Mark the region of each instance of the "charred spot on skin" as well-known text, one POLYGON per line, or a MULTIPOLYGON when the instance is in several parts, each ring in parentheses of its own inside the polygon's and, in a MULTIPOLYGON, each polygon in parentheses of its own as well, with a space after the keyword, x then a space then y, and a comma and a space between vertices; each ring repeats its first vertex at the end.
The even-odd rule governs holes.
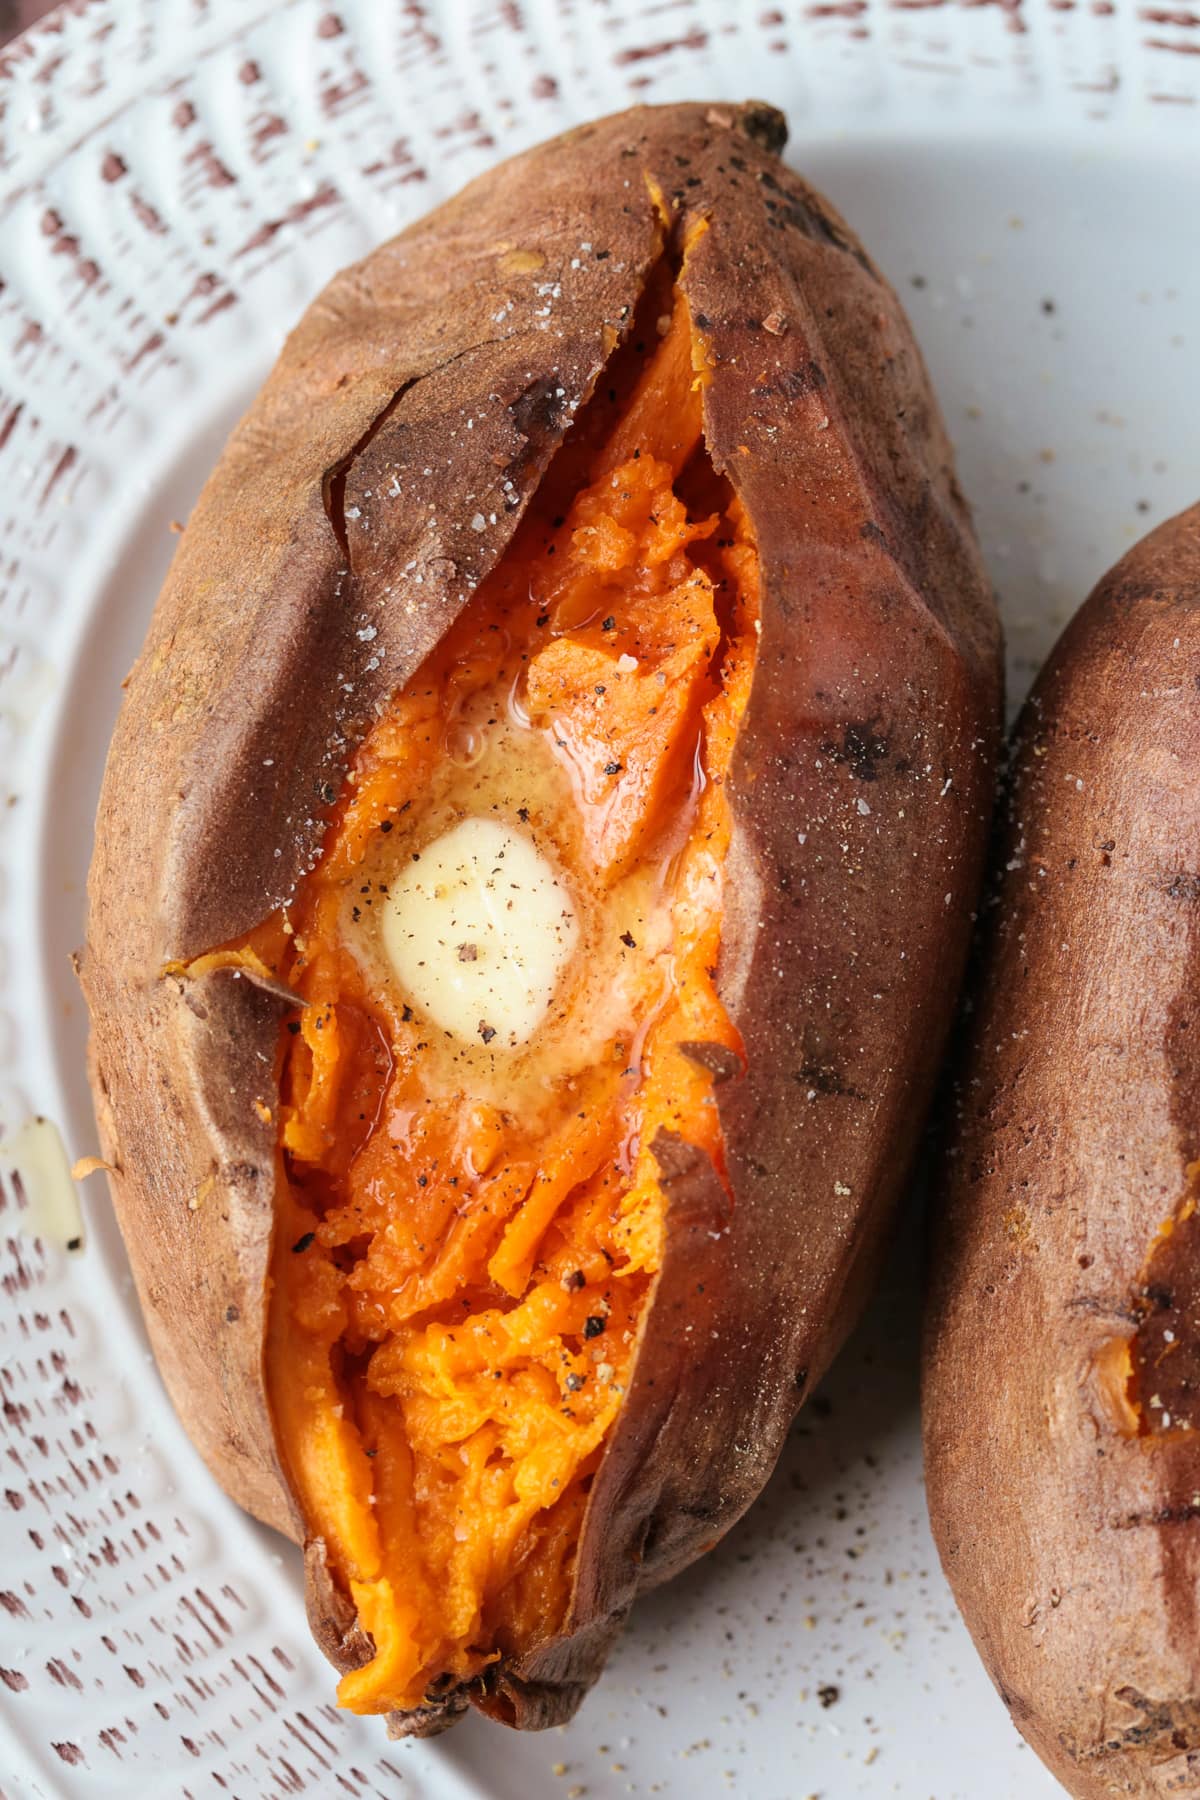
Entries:
POLYGON ((789 190, 772 170, 759 170, 757 178, 762 188, 766 190, 764 203, 769 225, 776 230, 790 226, 812 242, 828 245, 852 257, 874 281, 880 279, 873 264, 860 245, 854 243, 824 209, 815 195, 810 191, 800 194, 789 190))
POLYGON ((995 1668, 988 1662, 988 1671, 996 1687, 1002 1701, 1016 1722, 1031 1715, 1032 1709, 1028 1701, 1007 1687, 997 1674, 995 1668))
MULTIPOLYGON (((742 135, 770 154, 779 155, 786 146, 788 139, 787 120, 781 111, 768 103, 760 101, 749 101, 736 115, 737 128, 742 135)), ((712 109, 708 116, 711 122, 716 109, 712 109)))
POLYGON ((793 1080, 805 1089, 824 1095, 862 1100, 866 1097, 864 1093, 846 1081, 837 1068, 830 1063, 809 1060, 793 1073, 793 1080))
POLYGON ((821 742, 820 753, 836 764, 846 764, 857 779, 866 782, 878 780, 881 765, 889 755, 889 741, 874 718, 863 722, 851 722, 844 726, 840 743, 831 738, 821 742))
POLYGON ((765 383, 754 391, 762 396, 777 395, 788 401, 798 400, 805 395, 822 392, 827 387, 827 379, 823 370, 815 361, 809 361, 796 368, 781 370, 772 382, 765 383))

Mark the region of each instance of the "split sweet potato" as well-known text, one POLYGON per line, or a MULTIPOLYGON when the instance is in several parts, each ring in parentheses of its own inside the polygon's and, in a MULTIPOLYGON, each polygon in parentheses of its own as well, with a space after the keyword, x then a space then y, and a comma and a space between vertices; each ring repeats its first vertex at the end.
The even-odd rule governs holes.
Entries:
POLYGON ((1022 715, 946 1175, 930 1307, 924 1399, 929 1504, 943 1563, 979 1650, 1016 1724, 1073 1795, 1162 1797, 1200 1792, 1200 1644, 1195 1611, 1200 1568, 1200 1052, 1200 508, 1191 509, 1143 539, 1101 583, 1062 636, 1022 715))
POLYGON ((305 316, 199 500, 129 686, 101 797, 84 961, 97 1110, 116 1201, 162 1372, 193 1438, 233 1497, 307 1546, 312 1626, 342 1673, 341 1702, 415 1732, 441 1728, 469 1703, 521 1727, 564 1719, 596 1676, 635 1592, 678 1571, 723 1534, 767 1480, 790 1420, 854 1319, 915 1142, 960 972, 986 835, 1000 687, 997 621, 926 374, 897 301, 839 217, 781 163, 782 117, 753 104, 636 109, 508 162, 333 282, 305 316))

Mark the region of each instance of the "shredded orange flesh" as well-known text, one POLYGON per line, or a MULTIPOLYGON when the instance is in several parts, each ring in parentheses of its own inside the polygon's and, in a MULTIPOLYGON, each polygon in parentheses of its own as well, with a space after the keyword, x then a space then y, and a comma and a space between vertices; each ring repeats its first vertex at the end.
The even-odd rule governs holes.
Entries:
MULTIPOLYGON (((724 1166, 710 1073, 678 1047, 694 1041, 741 1047, 715 989, 730 816, 723 784, 751 685, 758 620, 758 564, 744 512, 706 458, 701 437, 702 354, 683 300, 665 272, 546 479, 501 564, 360 746, 317 865, 288 906, 232 951, 302 997, 281 1035, 281 1204, 273 1260, 267 1375, 280 1446, 307 1519, 375 1646, 372 1660, 341 1679, 340 1704, 363 1713, 409 1708, 507 1654, 523 1653, 562 1627, 589 1484, 620 1408, 662 1252, 664 1206, 652 1144, 660 1128, 679 1133, 724 1166), (530 800, 503 823, 541 830, 592 933, 590 956, 621 974, 623 1005, 596 1054, 563 1075, 536 1056, 449 1045, 360 947, 396 871, 428 841, 430 793, 440 780, 460 816, 472 806, 468 775, 454 788, 454 734, 466 714, 507 736, 517 781, 528 756, 530 800), (616 895, 636 891, 661 924, 654 949, 617 930, 616 895)), ((561 1017, 583 1016, 588 958, 579 955, 562 980, 561 1017)))

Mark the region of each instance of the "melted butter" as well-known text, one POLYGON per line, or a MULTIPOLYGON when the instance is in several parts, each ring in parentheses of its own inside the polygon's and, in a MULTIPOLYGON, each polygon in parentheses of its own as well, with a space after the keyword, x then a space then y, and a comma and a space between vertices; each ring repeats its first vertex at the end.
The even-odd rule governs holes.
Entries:
POLYGON ((342 903, 341 936, 399 1015, 408 1006, 428 1028, 421 1041, 422 1080, 431 1095, 463 1092, 532 1120, 551 1091, 615 1054, 630 1064, 636 1030, 644 1031, 669 994, 672 921, 667 865, 658 857, 604 884, 590 870, 569 771, 544 732, 531 728, 515 703, 497 705, 495 694, 477 693, 456 708, 427 790, 374 849, 342 903), (520 897, 487 890, 487 860, 504 848, 504 867, 519 869, 520 897), (490 908, 499 897, 505 899, 499 918, 490 908))
POLYGON ((381 908, 380 937, 398 980, 436 1025, 462 1039, 500 1040, 512 1048, 525 1043, 544 1019, 580 936, 576 915, 564 881, 526 833, 517 833, 498 820, 476 816, 465 819, 428 846, 390 886, 381 908))

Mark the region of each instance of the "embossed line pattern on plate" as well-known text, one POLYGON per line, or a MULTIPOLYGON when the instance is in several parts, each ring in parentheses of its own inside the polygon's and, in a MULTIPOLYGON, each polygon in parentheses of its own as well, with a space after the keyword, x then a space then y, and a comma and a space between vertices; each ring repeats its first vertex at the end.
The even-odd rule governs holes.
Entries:
MULTIPOLYGON (((288 322, 336 265, 398 228, 495 158, 613 102, 727 92, 732 66, 744 92, 779 92, 784 69, 795 122, 852 109, 884 119, 890 97, 918 92, 949 117, 959 105, 1019 105, 1049 86, 1066 96, 1075 117, 1101 121, 1123 108, 1195 106, 1200 32, 1192 11, 1066 0, 974 6, 955 0, 830 0, 826 3, 606 6, 599 0, 446 0, 441 6, 383 6, 374 1, 72 0, 28 35, 0 49, 0 1124, 12 1133, 32 1111, 58 1112, 51 1032, 26 946, 30 901, 17 905, 38 841, 26 818, 59 717, 65 674, 118 545, 104 531, 118 500, 155 478, 176 402, 222 357, 265 369, 288 322)), ((128 1316, 132 1297, 87 1254, 74 1258, 28 1234, 23 1193, 10 1174, 0 1177, 0 1601, 5 1649, 0 1694, 16 1765, 5 1769, 4 1793, 126 1794, 150 1766, 182 1793, 420 1794, 430 1752, 386 1752, 379 1727, 346 1719, 328 1704, 331 1676, 305 1639, 293 1583, 275 1566, 269 1540, 241 1521, 201 1477, 185 1495, 159 1389, 128 1316)), ((438 1795, 470 1792, 443 1761, 435 1774, 438 1795)))

